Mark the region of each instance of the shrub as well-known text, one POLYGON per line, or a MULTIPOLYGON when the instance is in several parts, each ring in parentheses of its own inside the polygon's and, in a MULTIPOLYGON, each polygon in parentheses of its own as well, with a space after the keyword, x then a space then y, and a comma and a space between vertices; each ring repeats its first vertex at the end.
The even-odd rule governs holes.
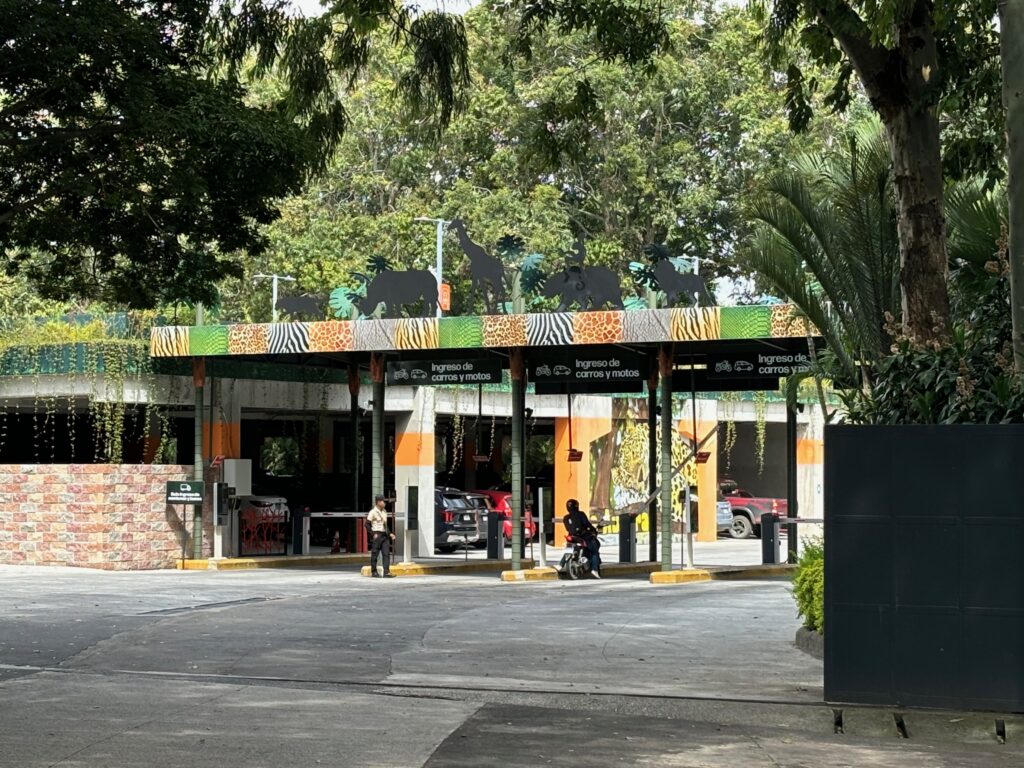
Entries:
POLYGON ((803 617, 805 627, 824 634, 824 548, 820 539, 805 540, 803 551, 799 560, 794 579, 794 598, 797 604, 799 616, 803 617))

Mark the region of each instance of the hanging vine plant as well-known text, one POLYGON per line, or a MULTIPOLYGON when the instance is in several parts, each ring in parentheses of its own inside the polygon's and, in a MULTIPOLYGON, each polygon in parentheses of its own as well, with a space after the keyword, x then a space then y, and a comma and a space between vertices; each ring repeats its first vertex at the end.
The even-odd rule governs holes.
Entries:
POLYGON ((763 474, 764 468, 765 447, 766 441, 766 419, 768 396, 766 392, 754 392, 755 414, 755 451, 759 475, 763 474))
POLYGON ((723 408, 726 418, 726 426, 723 444, 723 448, 725 456, 725 467, 726 471, 730 471, 733 452, 737 439, 737 426, 735 420, 735 406, 740 400, 740 395, 736 392, 729 392, 720 394, 720 403, 728 407, 723 408))

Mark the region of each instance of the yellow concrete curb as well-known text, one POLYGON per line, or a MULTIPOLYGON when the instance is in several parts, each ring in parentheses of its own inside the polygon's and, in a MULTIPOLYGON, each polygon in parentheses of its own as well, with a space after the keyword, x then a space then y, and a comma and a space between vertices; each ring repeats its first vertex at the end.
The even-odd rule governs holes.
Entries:
POLYGON ((533 568, 516 571, 506 570, 501 572, 501 581, 506 583, 517 582, 558 580, 559 574, 553 567, 546 567, 544 568, 533 568))
MULTIPOLYGON (((508 561, 470 561, 460 563, 456 562, 448 563, 396 563, 391 565, 390 572, 397 576, 463 575, 484 574, 491 574, 502 572, 508 565, 508 561)), ((361 570, 361 574, 366 577, 370 577, 371 573, 370 567, 366 565, 361 570)), ((533 561, 523 559, 522 564, 525 570, 533 567, 533 561)))
POLYGON ((210 570, 209 560, 205 559, 186 559, 184 560, 180 559, 176 561, 176 568, 179 570, 210 570))
POLYGON ((649 579, 651 584, 677 584, 710 581, 712 578, 711 572, 701 569, 691 569, 687 570, 657 571, 651 573, 649 579))
POLYGON ((712 569, 712 579, 717 580, 764 578, 777 577, 791 575, 798 566, 789 564, 779 564, 777 565, 766 565, 724 568, 719 570, 712 569))
POLYGON ((356 565, 368 562, 369 556, 365 554, 355 554, 351 555, 321 555, 244 558, 233 558, 209 561, 209 567, 213 570, 248 570, 253 569, 345 565, 356 565))
POLYGON ((712 567, 705 569, 673 570, 668 572, 656 571, 651 573, 650 584, 675 584, 699 582, 715 580, 734 580, 770 578, 790 575, 797 566, 786 564, 767 565, 732 567, 712 567))

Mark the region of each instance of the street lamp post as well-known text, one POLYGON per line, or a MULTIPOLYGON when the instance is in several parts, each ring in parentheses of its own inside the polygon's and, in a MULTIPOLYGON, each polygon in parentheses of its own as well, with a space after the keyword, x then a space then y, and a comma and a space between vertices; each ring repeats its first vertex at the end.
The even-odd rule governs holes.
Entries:
POLYGON ((430 222, 436 224, 436 264, 435 268, 438 292, 438 298, 436 306, 436 316, 441 318, 442 314, 440 302, 442 286, 443 252, 443 237, 445 229, 450 222, 441 218, 421 217, 417 217, 413 221, 422 222, 430 222))
POLYGON ((275 324, 278 320, 277 300, 278 302, 278 281, 295 282, 296 278, 289 275, 267 274, 260 273, 253 276, 254 280, 265 279, 272 279, 272 320, 275 324))

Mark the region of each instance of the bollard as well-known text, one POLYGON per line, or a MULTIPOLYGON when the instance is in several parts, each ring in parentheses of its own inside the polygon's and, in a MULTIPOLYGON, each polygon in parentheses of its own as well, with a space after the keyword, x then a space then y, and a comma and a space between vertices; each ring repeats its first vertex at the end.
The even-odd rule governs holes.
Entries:
POLYGON ((498 560, 502 559, 503 553, 503 521, 498 512, 494 511, 487 512, 487 559, 498 560))
POLYGON ((780 561, 780 539, 778 522, 778 518, 774 515, 770 513, 764 513, 760 519, 760 527, 762 550, 762 563, 767 565, 770 564, 778 564, 780 561))

